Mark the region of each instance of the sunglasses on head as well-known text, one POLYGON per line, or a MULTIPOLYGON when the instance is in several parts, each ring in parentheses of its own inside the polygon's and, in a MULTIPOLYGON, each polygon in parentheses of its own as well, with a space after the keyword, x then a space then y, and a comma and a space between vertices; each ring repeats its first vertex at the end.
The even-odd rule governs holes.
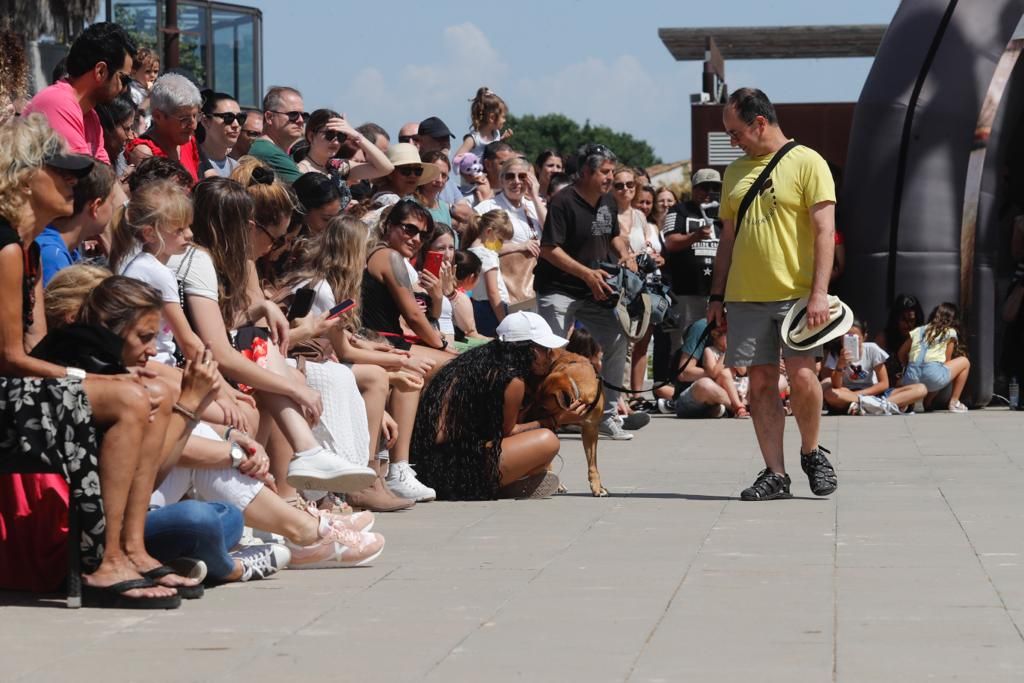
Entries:
POLYGON ((410 238, 418 236, 422 239, 425 239, 430 232, 430 230, 426 228, 422 229, 418 225, 410 223, 400 223, 395 225, 395 227, 400 227, 405 235, 410 238))
POLYGON ((337 131, 321 129, 318 132, 327 142, 344 141, 347 137, 345 133, 337 131))
POLYGON ((406 165, 404 166, 399 166, 396 170, 402 175, 408 177, 412 176, 419 177, 423 175, 424 170, 422 166, 414 165, 406 165))
POLYGON ((503 180, 510 182, 514 181, 517 179, 521 182, 526 182, 528 178, 528 173, 520 173, 508 172, 503 175, 503 180))
POLYGON ((615 183, 614 181, 613 186, 616 190, 633 189, 636 185, 635 181, 620 181, 615 183))
POLYGON ((310 113, 299 111, 291 111, 285 112, 272 110, 268 110, 273 114, 282 115, 287 117, 289 123, 297 123, 301 120, 304 121, 308 119, 310 113))
POLYGON ((239 112, 240 113, 226 112, 224 113, 214 113, 207 115, 210 117, 215 117, 221 119, 225 125, 230 125, 236 121, 239 125, 243 125, 247 118, 247 114, 239 112))

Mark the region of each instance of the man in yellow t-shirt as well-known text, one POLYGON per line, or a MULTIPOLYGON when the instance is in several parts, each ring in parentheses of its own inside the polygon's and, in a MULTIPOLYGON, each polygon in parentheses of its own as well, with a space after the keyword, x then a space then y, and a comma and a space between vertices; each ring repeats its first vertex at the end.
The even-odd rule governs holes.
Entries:
POLYGON ((763 91, 747 87, 732 93, 723 112, 723 122, 732 144, 746 153, 725 170, 720 214, 723 223, 708 307, 708 320, 728 330, 727 367, 749 366, 751 415, 766 467, 740 497, 745 500, 766 500, 790 497, 790 479, 785 470, 783 444, 785 416, 778 392, 780 352, 784 358, 791 388, 791 403, 801 436, 801 464, 815 495, 828 495, 838 487, 835 472, 818 443, 822 392, 814 367, 819 350, 797 351, 781 343, 781 322, 797 299, 809 295, 807 318, 809 328, 820 326, 828 319, 827 287, 833 263, 835 187, 826 162, 813 150, 798 145, 783 156, 742 217, 742 225, 736 226, 737 213, 745 195, 772 158, 789 141, 782 131, 773 106, 763 91))

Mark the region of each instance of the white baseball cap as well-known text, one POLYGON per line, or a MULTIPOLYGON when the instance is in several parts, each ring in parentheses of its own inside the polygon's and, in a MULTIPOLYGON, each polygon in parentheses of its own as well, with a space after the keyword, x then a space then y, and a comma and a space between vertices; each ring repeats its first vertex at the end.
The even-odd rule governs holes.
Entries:
POLYGON ((504 342, 521 342, 528 341, 552 349, 561 348, 568 344, 568 340, 564 338, 554 334, 547 322, 538 314, 530 312, 520 311, 508 315, 496 328, 497 338, 504 342))

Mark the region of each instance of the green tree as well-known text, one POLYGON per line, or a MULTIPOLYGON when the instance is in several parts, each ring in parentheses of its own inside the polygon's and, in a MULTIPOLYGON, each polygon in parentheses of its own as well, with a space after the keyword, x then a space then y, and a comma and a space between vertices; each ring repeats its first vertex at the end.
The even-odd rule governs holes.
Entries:
POLYGON ((572 153, 584 143, 600 143, 610 148, 623 163, 634 166, 648 167, 655 164, 661 163, 650 144, 627 133, 615 131, 604 125, 592 126, 588 119, 583 126, 562 114, 552 113, 539 116, 529 114, 521 116, 508 116, 507 127, 513 129, 515 135, 508 141, 518 150, 524 152, 529 159, 534 159, 544 148, 554 148, 566 153, 572 153))

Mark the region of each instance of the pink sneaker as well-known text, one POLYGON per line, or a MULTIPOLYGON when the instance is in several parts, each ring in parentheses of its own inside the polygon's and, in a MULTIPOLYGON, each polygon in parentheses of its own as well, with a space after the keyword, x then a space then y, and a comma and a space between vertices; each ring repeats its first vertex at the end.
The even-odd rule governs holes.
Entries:
POLYGON ((340 514, 323 510, 319 514, 328 518, 333 525, 338 525, 350 530, 358 532, 370 532, 374 526, 375 520, 374 514, 369 511, 363 511, 356 513, 340 514))
POLYGON ((385 539, 380 534, 355 531, 333 523, 327 518, 321 517, 318 532, 320 540, 312 545, 299 546, 290 542, 286 543, 292 554, 290 566, 294 568, 312 568, 365 566, 377 558, 383 550, 385 539))

